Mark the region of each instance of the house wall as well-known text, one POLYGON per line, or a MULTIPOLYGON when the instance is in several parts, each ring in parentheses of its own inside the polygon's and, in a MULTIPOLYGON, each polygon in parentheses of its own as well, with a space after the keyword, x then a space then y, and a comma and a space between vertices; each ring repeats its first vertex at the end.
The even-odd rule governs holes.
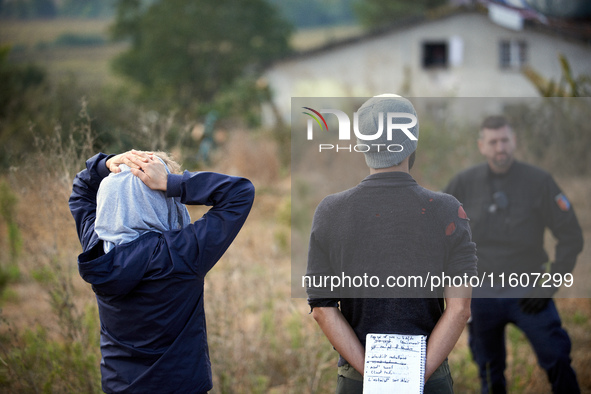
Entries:
POLYGON ((546 77, 557 79, 562 75, 557 55, 562 52, 568 58, 575 75, 583 73, 591 76, 591 47, 532 30, 513 31, 492 23, 487 16, 475 13, 461 13, 430 22, 423 22, 414 27, 399 29, 383 35, 290 59, 277 63, 267 71, 266 76, 275 95, 275 102, 279 110, 288 117, 291 97, 354 96, 371 96, 386 92, 396 92, 407 96, 422 97, 537 97, 538 93, 531 83, 517 70, 500 69, 499 60, 499 40, 519 40, 527 42, 528 64, 546 77), (454 36, 462 41, 463 57, 459 64, 440 69, 425 69, 422 65, 422 46, 425 41, 449 41, 454 36))

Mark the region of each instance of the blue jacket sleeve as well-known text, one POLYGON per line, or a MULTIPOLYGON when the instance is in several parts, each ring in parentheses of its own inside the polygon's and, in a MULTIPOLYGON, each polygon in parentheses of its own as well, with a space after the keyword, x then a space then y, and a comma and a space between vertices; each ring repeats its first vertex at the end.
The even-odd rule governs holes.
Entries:
POLYGON ((227 249, 238 233, 247 218, 254 200, 254 187, 248 179, 209 172, 199 172, 193 173, 186 171, 181 175, 169 174, 167 188, 167 197, 179 197, 182 203, 190 205, 204 205, 212 207, 206 214, 192 224, 179 231, 167 232, 168 243, 171 252, 182 258, 193 271, 200 276, 204 276, 215 264, 227 249))
POLYGON ((99 153, 86 161, 86 169, 78 173, 75 178, 73 184, 73 189, 69 201, 69 207, 75 221, 78 236, 84 252, 90 249, 98 240, 94 227, 96 215, 96 196, 100 183, 110 172, 106 166, 106 160, 112 156, 101 153, 99 153))

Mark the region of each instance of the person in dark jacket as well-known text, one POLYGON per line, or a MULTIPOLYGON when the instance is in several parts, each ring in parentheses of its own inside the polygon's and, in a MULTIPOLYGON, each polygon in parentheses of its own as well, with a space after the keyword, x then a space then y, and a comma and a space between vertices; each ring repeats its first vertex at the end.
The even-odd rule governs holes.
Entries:
POLYGON ((306 277, 311 278, 306 288, 312 315, 327 338, 339 354, 337 393, 363 393, 366 336, 371 333, 417 335, 428 335, 425 364, 425 393, 453 393, 453 383, 447 360, 469 317, 471 288, 448 284, 432 290, 417 284, 399 287, 385 286, 386 278, 423 278, 444 273, 449 277, 476 276, 476 245, 472 242, 468 220, 459 202, 451 196, 430 191, 418 185, 410 174, 419 135, 417 115, 411 101, 396 95, 387 94, 374 97, 365 102, 358 111, 360 143, 374 144, 364 155, 370 174, 357 186, 324 198, 315 210, 310 237, 306 277), (379 284, 331 288, 327 285, 316 285, 313 278, 359 277, 365 276, 379 278, 379 284), (397 115, 392 120, 397 124, 408 123, 408 115, 416 119, 404 132, 400 130, 373 138, 379 124, 384 125, 391 114, 397 115), (399 148, 384 148, 390 144, 399 148))
POLYGON ((211 368, 209 359, 204 308, 204 277, 226 251, 246 220, 254 199, 254 187, 248 179, 209 172, 170 173, 166 164, 155 155, 145 152, 132 151, 116 156, 100 153, 86 161, 86 169, 76 175, 69 203, 83 251, 78 258, 79 273, 91 286, 96 295, 101 323, 100 332, 102 389, 107 393, 204 393, 212 388, 211 368), (183 204, 211 206, 210 210, 192 224, 183 204))
POLYGON ((562 325, 552 297, 558 289, 551 280, 551 286, 541 287, 543 280, 539 280, 537 286, 531 286, 535 278, 546 273, 563 276, 571 272, 583 245, 582 233, 572 205, 548 172, 515 159, 516 137, 505 117, 493 116, 485 119, 482 125, 478 142, 479 150, 488 161, 465 170, 454 177, 445 190, 461 202, 470 218, 473 237, 478 249, 479 273, 494 278, 493 285, 474 289, 469 337, 470 348, 479 367, 483 393, 506 393, 505 368, 505 326, 512 322, 523 331, 532 345, 540 365, 546 371, 554 393, 580 393, 570 358, 571 342, 562 325), (544 232, 548 227, 556 238, 555 260, 551 265, 544 249, 544 232), (509 275, 520 278, 524 286, 509 286, 509 275), (529 285, 524 281, 529 277, 529 285))

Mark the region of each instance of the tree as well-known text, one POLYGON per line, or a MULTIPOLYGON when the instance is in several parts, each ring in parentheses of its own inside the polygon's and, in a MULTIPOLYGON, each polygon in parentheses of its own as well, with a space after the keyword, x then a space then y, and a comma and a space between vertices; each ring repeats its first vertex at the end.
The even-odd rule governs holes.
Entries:
POLYGON ((10 155, 20 153, 31 146, 31 136, 28 132, 28 126, 30 119, 27 115, 30 109, 36 105, 36 100, 43 95, 46 82, 46 73, 44 69, 34 65, 22 65, 14 64, 9 61, 9 55, 11 48, 7 46, 0 46, 0 169, 5 168, 10 162, 10 155))
POLYGON ((187 109, 197 102, 211 102, 219 91, 232 85, 237 79, 248 75, 252 78, 259 74, 264 64, 288 52, 288 39, 292 29, 265 0, 159 0, 147 5, 139 0, 119 0, 116 19, 112 31, 115 38, 130 40, 131 48, 116 59, 114 64, 115 70, 138 82, 149 97, 175 102, 181 109, 187 109))
POLYGON ((423 15, 429 9, 438 7, 447 3, 447 0, 415 0, 411 1, 401 0, 359 0, 354 6, 355 11, 361 24, 369 28, 374 28, 389 24, 397 20, 404 18, 423 15))
MULTIPOLYGON (((3 120, 11 111, 18 112, 25 104, 26 100, 23 99, 25 92, 42 84, 46 77, 45 71, 37 66, 31 65, 20 66, 10 63, 8 58, 11 48, 8 46, 0 46, 0 85, 3 89, 0 89, 0 120, 3 120)), ((2 136, 2 130, 0 127, 0 136, 2 136)))

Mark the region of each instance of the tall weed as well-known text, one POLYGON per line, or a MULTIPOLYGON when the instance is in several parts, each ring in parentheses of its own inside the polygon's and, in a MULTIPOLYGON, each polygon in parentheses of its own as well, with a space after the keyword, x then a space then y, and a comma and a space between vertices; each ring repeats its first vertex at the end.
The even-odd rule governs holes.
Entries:
MULTIPOLYGON (((47 302, 48 310, 42 315, 32 316, 23 309, 27 323, 23 328, 22 321, 17 325, 11 315, 0 311, 0 391, 19 393, 37 393, 41 392, 70 393, 78 392, 91 393, 100 391, 99 363, 100 359, 98 313, 95 305, 83 300, 91 299, 76 289, 72 272, 78 247, 73 250, 67 240, 73 232, 68 230, 66 223, 73 225, 67 209, 67 199, 75 173, 83 167, 85 159, 93 154, 93 137, 85 99, 83 100, 77 122, 67 132, 58 127, 52 137, 37 137, 34 142, 39 152, 30 155, 21 167, 13 169, 6 180, 0 184, 0 212, 7 223, 13 223, 22 235, 18 243, 13 235, 9 243, 13 245, 12 262, 23 273, 19 286, 29 289, 41 287, 41 303, 47 302), (17 202, 22 202, 29 205, 17 208, 17 202)), ((14 296, 16 304, 24 301, 14 296)))
POLYGON ((6 257, 5 253, 0 254, 0 297, 1 297, 8 283, 19 279, 20 275, 20 271, 17 263, 17 259, 22 249, 22 237, 15 217, 16 207, 18 203, 18 198, 5 180, 0 180, 0 217, 6 225, 6 236, 6 240, 0 239, 1 244, 6 243, 9 252, 6 257))
POLYGON ((47 392, 88 393, 100 393, 99 354, 98 313, 95 307, 87 306, 82 309, 76 306, 74 302, 77 295, 73 289, 71 276, 61 263, 54 259, 50 270, 55 274, 45 278, 41 284, 52 298, 50 302, 52 315, 57 318, 58 329, 54 328, 45 321, 32 328, 20 329, 11 325, 4 317, 0 323, 3 332, 0 338, 0 388, 4 387, 8 392, 31 393, 47 392))

